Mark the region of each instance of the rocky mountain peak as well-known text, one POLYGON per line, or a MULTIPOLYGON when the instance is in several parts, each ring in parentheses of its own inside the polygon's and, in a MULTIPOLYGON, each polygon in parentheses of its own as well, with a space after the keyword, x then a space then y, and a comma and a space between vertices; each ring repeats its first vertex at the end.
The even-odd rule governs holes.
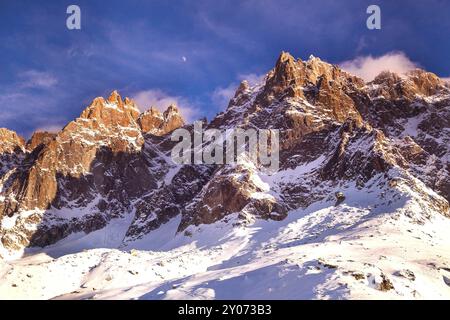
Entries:
POLYGON ((296 60, 288 53, 282 52, 277 61, 275 68, 269 73, 266 85, 266 93, 276 97, 280 95, 287 95, 293 97, 307 98, 305 91, 311 92, 326 91, 332 86, 340 90, 346 87, 355 86, 360 87, 364 87, 364 81, 357 77, 353 76, 342 70, 338 66, 327 63, 316 57, 312 56, 305 62, 300 59, 296 60))
POLYGON ((275 69, 279 70, 281 68, 286 65, 292 65, 296 63, 296 59, 288 52, 282 51, 279 56, 276 63, 275 69))
MULTIPOLYGON (((0 191, 2 188, 2 184, 1 182, 5 173, 14 168, 19 164, 23 157, 25 152, 25 140, 15 132, 4 128, 0 128, 0 191)), ((0 199, 1 201, 1 194, 0 199)))
POLYGON ((251 92, 249 83, 245 80, 243 80, 240 84, 235 93, 233 98, 231 99, 229 104, 228 107, 229 108, 233 107, 235 105, 242 105, 247 101, 250 99, 251 92))
POLYGON ((418 96, 427 97, 435 95, 440 92, 444 93, 448 93, 448 87, 445 82, 440 79, 435 74, 419 69, 415 69, 401 75, 388 71, 381 72, 373 81, 368 84, 371 89, 369 93, 373 96, 383 96, 390 99, 404 99, 413 100, 418 96))
POLYGON ((331 121, 343 122, 350 118, 361 124, 362 119, 358 110, 360 103, 356 93, 360 94, 365 84, 363 80, 342 70, 337 66, 327 63, 316 57, 311 57, 306 61, 296 60, 288 52, 282 52, 277 60, 275 67, 267 74, 263 84, 251 87, 245 82, 241 83, 234 96, 231 100, 225 113, 221 114, 212 121, 211 127, 225 127, 239 122, 272 127, 279 118, 281 127, 292 129, 295 133, 283 142, 286 142, 297 139, 306 132, 311 132, 331 121))
POLYGON ((128 97, 125 97, 124 101, 124 105, 129 107, 130 108, 138 109, 138 107, 135 101, 132 99, 128 97))
POLYGON ((171 104, 166 110, 164 113, 164 116, 168 118, 169 117, 171 117, 175 115, 179 115, 179 111, 178 107, 174 104, 171 104))
POLYGON ((236 92, 235 97, 250 89, 250 86, 247 80, 243 80, 240 84, 236 92))
POLYGON ((185 123, 181 115, 177 106, 172 104, 162 113, 156 107, 152 107, 148 110, 140 115, 137 121, 142 131, 156 136, 161 136, 166 134, 178 128, 183 126, 185 123))
POLYGON ((272 73, 271 81, 270 85, 273 86, 286 87, 292 84, 297 84, 296 80, 299 75, 298 63, 292 55, 288 53, 283 51, 280 55, 277 61, 274 69, 272 73))
POLYGON ((158 117, 163 117, 163 113, 157 108, 153 106, 151 106, 148 110, 143 113, 149 113, 153 116, 158 117))
POLYGON ((119 125, 123 127, 136 126, 135 123, 140 113, 132 99, 126 98, 124 102, 117 91, 113 91, 108 99, 101 97, 96 97, 93 101, 81 114, 80 118, 94 121, 107 127, 119 125))
POLYGON ((117 90, 114 90, 110 95, 108 99, 107 100, 109 103, 118 105, 119 107, 123 107, 124 103, 121 96, 120 95, 117 90))
POLYGON ((416 91, 426 96, 431 96, 441 91, 446 91, 447 88, 445 82, 441 80, 438 76, 433 73, 420 69, 416 69, 407 73, 407 76, 413 83, 416 91))
MULTIPOLYGON (((178 215, 182 218, 178 230, 182 231, 194 225, 212 223, 238 214, 241 220, 256 218, 282 220, 293 210, 304 208, 317 201, 325 201, 347 186, 355 185, 362 189, 371 184, 387 185, 391 175, 401 175, 412 186, 418 178, 435 191, 449 198, 448 169, 448 107, 450 99, 414 101, 407 100, 409 94, 441 92, 441 81, 431 74, 419 70, 403 76, 387 72, 381 74, 370 84, 314 56, 305 61, 295 60, 289 53, 283 52, 261 85, 251 86, 245 81, 241 83, 227 109, 204 127, 225 129, 232 128, 278 129, 280 134, 280 171, 269 177, 258 164, 248 163, 236 165, 176 165, 170 161, 170 131, 185 125, 178 106, 170 105, 162 112, 154 107, 140 114, 131 98, 122 98, 116 90, 106 99, 102 97, 95 98, 78 119, 74 120, 56 135, 38 132, 31 138, 23 155, 5 158, 7 163, 0 168, 0 178, 7 177, 0 182, 0 216, 17 216, 15 227, 0 232, 5 247, 13 248, 19 237, 21 246, 48 245, 79 231, 87 233, 106 227, 112 219, 131 216, 123 243, 146 235, 178 215), (383 93, 382 97, 375 93, 376 89, 383 93), (33 214, 20 214, 34 210, 33 214)), ((24 142, 11 132, 0 130, 1 143, 9 140, 23 148, 24 142)))
POLYGON ((386 70, 387 71, 382 71, 381 73, 377 75, 371 83, 379 85, 384 84, 391 86, 401 81, 401 77, 396 73, 386 70))
POLYGON ((38 131, 34 132, 31 138, 27 141, 26 148, 30 152, 36 149, 37 147, 48 144, 51 140, 52 141, 57 135, 58 134, 45 131, 38 131))
POLYGON ((0 128, 0 154, 5 153, 12 153, 19 149, 19 150, 23 150, 25 145, 25 140, 15 132, 11 130, 4 128, 0 128))

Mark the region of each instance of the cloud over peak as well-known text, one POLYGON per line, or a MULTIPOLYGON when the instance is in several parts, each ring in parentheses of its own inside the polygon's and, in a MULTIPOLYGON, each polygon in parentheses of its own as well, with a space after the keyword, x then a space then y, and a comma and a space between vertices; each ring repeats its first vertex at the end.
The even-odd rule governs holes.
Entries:
POLYGON ((339 64, 342 68, 350 73, 360 77, 366 81, 370 81, 383 71, 390 71, 395 73, 402 74, 417 68, 421 66, 418 64, 410 60, 403 52, 397 51, 391 52, 381 56, 375 57, 371 55, 367 56, 359 56, 352 60, 345 61, 339 64))
POLYGON ((199 110, 190 103, 186 98, 179 96, 172 96, 163 91, 159 89, 150 89, 148 90, 140 91, 131 96, 132 98, 143 112, 151 107, 155 107, 163 111, 171 105, 176 105, 180 111, 185 120, 189 122, 196 120, 199 115, 199 110))

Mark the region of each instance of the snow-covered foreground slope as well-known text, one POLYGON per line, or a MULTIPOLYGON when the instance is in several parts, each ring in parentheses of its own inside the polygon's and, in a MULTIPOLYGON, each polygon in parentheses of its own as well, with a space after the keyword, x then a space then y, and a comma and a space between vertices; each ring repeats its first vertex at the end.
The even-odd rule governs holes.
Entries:
POLYGON ((180 217, 175 218, 140 240, 125 245, 119 245, 125 223, 122 219, 116 224, 84 236, 74 235, 39 252, 34 252, 18 260, 0 263, 0 299, 7 299, 215 299, 346 299, 350 298, 389 299, 446 299, 450 298, 450 220, 439 213, 423 209, 421 199, 406 189, 390 195, 376 189, 358 189, 348 186, 345 190, 347 199, 337 206, 331 201, 318 202, 303 210, 292 211, 282 222, 258 220, 246 224, 234 225, 238 220, 234 217, 214 224, 189 227, 185 233, 176 233, 180 217), (376 198, 379 204, 374 208, 370 205, 376 198))

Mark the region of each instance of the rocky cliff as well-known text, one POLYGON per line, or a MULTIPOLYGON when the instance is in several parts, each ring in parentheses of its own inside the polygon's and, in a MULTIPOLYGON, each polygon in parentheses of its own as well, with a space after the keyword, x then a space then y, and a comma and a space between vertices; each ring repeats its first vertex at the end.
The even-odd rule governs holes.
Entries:
POLYGON ((410 191, 420 195, 421 213, 415 219, 426 219, 431 212, 449 216, 450 186, 449 182, 450 90, 436 75, 418 69, 405 75, 384 72, 369 83, 313 56, 304 61, 283 52, 261 83, 251 86, 245 81, 239 86, 227 109, 205 124, 206 128, 224 129, 239 128, 280 129, 280 171, 271 175, 264 174, 259 165, 249 161, 235 165, 176 165, 169 156, 174 143, 170 139, 170 133, 181 126, 192 131, 192 127, 185 124, 177 108, 171 105, 163 114, 153 107, 142 114, 131 99, 123 99, 115 90, 108 99, 97 98, 73 121, 56 134, 36 133, 28 143, 11 131, 0 129, 0 235, 3 248, 7 251, 19 250, 25 247, 46 246, 77 232, 87 233, 103 228, 114 220, 130 216, 125 236, 120 242, 128 243, 141 238, 177 216, 181 217, 177 232, 182 232, 191 225, 208 224, 237 217, 236 223, 240 224, 257 219, 284 220, 293 209, 305 208, 322 199, 336 199, 336 206, 346 197, 345 190, 351 186, 363 190, 375 185, 385 196, 372 200, 374 206, 382 206, 410 191), (425 186, 434 192, 424 191, 425 186))

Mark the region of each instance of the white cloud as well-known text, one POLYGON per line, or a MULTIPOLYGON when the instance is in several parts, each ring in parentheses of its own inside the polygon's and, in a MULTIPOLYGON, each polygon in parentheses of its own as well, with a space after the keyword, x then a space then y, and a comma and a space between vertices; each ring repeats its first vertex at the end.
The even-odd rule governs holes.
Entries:
POLYGON ((225 87, 219 87, 214 90, 212 94, 211 101, 212 99, 213 104, 221 110, 225 109, 228 105, 230 100, 233 98, 238 86, 238 84, 237 83, 233 83, 225 87))
POLYGON ((172 96, 161 90, 157 89, 148 89, 150 90, 141 91, 136 93, 132 95, 132 99, 134 99, 141 110, 142 111, 148 110, 152 106, 157 108, 162 111, 163 111, 169 106, 173 104, 177 106, 185 120, 189 122, 195 120, 199 117, 199 110, 190 103, 186 98, 178 96, 172 96))
POLYGON ((387 70, 395 73, 402 74, 411 70, 418 68, 418 64, 412 61, 402 52, 390 52, 379 57, 367 56, 361 56, 349 61, 345 61, 339 64, 342 68, 350 73, 360 77, 366 81, 370 81, 383 71, 387 70))
POLYGON ((25 88, 48 88, 52 87, 58 83, 57 78, 51 74, 47 72, 43 72, 35 70, 29 70, 19 74, 20 81, 20 87, 25 88))
POLYGON ((238 77, 239 80, 244 81, 242 80, 247 80, 250 86, 253 86, 258 84, 262 82, 265 76, 265 74, 259 75, 254 73, 250 73, 248 74, 240 74, 238 77))

